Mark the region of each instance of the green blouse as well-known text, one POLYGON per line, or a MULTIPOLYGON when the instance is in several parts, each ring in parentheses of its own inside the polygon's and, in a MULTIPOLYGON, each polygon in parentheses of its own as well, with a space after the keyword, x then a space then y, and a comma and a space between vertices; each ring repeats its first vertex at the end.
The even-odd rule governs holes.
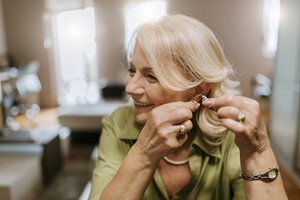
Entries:
MULTIPOLYGON (((189 162, 192 176, 190 182, 175 195, 171 199, 168 195, 159 173, 156 169, 152 180, 149 184, 143 197, 144 200, 159 200, 180 199, 193 200, 200 199, 205 200, 220 199, 224 200, 231 199, 245 199, 244 189, 241 174, 239 154, 239 150, 234 142, 234 133, 228 132, 223 143, 218 146, 210 146, 202 140, 200 129, 198 132, 190 147, 189 162)), ((99 149, 99 154, 93 174, 92 186, 89 200, 99 199, 101 193, 114 176, 122 163, 123 160, 138 137, 143 125, 139 124, 134 120, 131 106, 123 106, 114 111, 112 114, 103 119, 103 128, 100 140, 99 149)))

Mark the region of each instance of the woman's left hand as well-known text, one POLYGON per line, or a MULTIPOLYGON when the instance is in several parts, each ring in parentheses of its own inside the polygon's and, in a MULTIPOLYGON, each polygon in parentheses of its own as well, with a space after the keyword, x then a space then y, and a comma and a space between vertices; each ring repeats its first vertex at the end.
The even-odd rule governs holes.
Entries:
POLYGON ((258 153, 262 152, 270 147, 270 143, 268 137, 268 135, 261 116, 259 103, 252 99, 246 97, 229 95, 230 96, 223 96, 216 98, 209 98, 205 101, 202 102, 203 105, 217 112, 217 115, 220 120, 221 124, 228 129, 234 132, 236 136, 235 141, 240 150, 241 154, 248 156, 258 153))

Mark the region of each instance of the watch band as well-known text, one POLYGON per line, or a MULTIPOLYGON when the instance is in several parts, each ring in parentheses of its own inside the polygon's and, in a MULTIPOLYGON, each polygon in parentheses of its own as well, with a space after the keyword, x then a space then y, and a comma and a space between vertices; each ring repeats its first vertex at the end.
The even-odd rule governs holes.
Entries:
POLYGON ((264 180, 268 181, 276 179, 276 177, 277 177, 280 170, 279 165, 277 167, 269 170, 263 174, 256 174, 258 175, 250 174, 242 174, 242 178, 245 180, 249 181, 256 180, 264 180))

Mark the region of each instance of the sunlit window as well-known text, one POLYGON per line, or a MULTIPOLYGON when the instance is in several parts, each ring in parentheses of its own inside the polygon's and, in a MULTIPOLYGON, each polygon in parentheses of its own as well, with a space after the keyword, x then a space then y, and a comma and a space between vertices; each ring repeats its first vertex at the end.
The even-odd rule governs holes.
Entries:
POLYGON ((266 57, 268 57, 272 58, 275 54, 277 49, 278 33, 279 26, 280 12, 280 0, 265 0, 264 3, 264 37, 263 52, 266 57))
POLYGON ((84 9, 73 10, 61 12, 54 16, 54 22, 55 48, 58 83, 58 100, 61 105, 93 104, 98 102, 99 98, 96 51, 95 32, 95 21, 94 10, 91 6, 84 9))
POLYGON ((167 5, 166 0, 151 0, 153 1, 148 1, 137 3, 132 3, 127 5, 124 10, 125 20, 125 47, 127 47, 129 42, 129 40, 134 30, 140 25, 150 20, 157 19, 167 14, 167 5))

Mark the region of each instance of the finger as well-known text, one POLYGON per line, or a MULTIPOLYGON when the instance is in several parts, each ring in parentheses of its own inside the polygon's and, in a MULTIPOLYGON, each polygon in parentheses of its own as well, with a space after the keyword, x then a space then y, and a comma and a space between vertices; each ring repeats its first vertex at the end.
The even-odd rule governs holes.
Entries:
POLYGON ((227 106, 223 107, 220 107, 217 112, 217 114, 218 118, 222 119, 223 118, 229 118, 234 120, 238 120, 238 116, 240 111, 239 109, 233 106, 227 106))
MULTIPOLYGON (((166 111, 168 116, 167 121, 168 121, 172 124, 180 124, 192 118, 193 117, 193 113, 198 107, 198 105, 197 105, 191 101, 189 102, 175 102, 167 104, 165 104, 166 106, 166 111)), ((162 113, 157 113, 160 114, 162 113)), ((159 112, 161 112, 160 110, 159 112)))
POLYGON ((180 137, 182 135, 186 135, 191 129, 192 131, 193 125, 191 120, 188 120, 184 122, 178 125, 177 124, 178 130, 177 137, 180 137))
POLYGON ((200 104, 197 102, 193 101, 189 101, 187 102, 175 102, 178 104, 175 106, 182 108, 186 108, 192 111, 193 112, 197 110, 199 108, 200 104))
POLYGON ((188 120, 182 123, 182 125, 184 125, 186 129, 187 132, 191 131, 193 127, 193 124, 191 120, 188 120))
POLYGON ((182 135, 181 135, 177 138, 178 140, 178 147, 180 147, 187 141, 188 137, 188 135, 186 134, 182 135))
POLYGON ((226 128, 230 130, 235 133, 240 134, 245 132, 245 128, 244 124, 243 124, 232 119, 226 118, 222 118, 224 119, 220 119, 221 124, 226 128))
POLYGON ((245 97, 239 96, 229 95, 225 95, 227 96, 223 96, 216 98, 209 98, 205 101, 202 102, 203 105, 213 110, 217 111, 220 107, 229 106, 234 106, 239 108, 242 103, 244 103, 245 99, 245 97))
POLYGON ((193 117, 193 113, 198 107, 200 105, 195 103, 191 101, 189 102, 175 102, 164 104, 160 106, 157 107, 151 111, 151 115, 156 121, 163 122, 169 122, 169 123, 174 125, 182 123, 192 118, 193 117))
POLYGON ((147 121, 150 121, 155 124, 158 125, 164 124, 175 125, 181 124, 181 123, 190 119, 194 116, 193 115, 192 111, 186 108, 181 108, 174 105, 176 104, 166 104, 159 106, 152 110, 149 117, 147 121))
POLYGON ((171 111, 168 112, 168 119, 165 119, 171 123, 171 124, 176 125, 181 124, 186 121, 191 119, 193 116, 193 114, 191 110, 184 108, 178 108, 178 109, 171 111))
MULTIPOLYGON (((180 134, 180 130, 179 125, 175 125, 173 126, 169 126, 168 129, 167 134, 166 134, 168 139, 167 139, 172 147, 176 149, 182 146, 186 141, 188 137, 188 135, 186 134, 180 134)), ((186 126, 189 126, 187 123, 186 126)))

